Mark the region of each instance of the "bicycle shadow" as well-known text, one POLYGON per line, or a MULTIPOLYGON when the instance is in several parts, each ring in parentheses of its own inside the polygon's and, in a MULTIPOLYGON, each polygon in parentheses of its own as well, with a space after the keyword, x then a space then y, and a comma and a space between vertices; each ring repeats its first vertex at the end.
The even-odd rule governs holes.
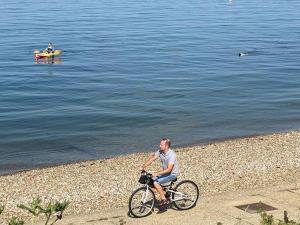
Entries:
MULTIPOLYGON (((155 202, 153 208, 149 214, 145 216, 142 217, 145 217, 146 217, 153 214, 154 212, 155 214, 155 211, 159 212, 160 210, 159 205, 159 201, 155 200, 155 202)), ((129 210, 127 213, 127 215, 128 217, 137 219, 138 218, 142 218, 140 217, 138 217, 131 214, 129 210)), ((151 202, 147 202, 145 203, 147 206, 147 203, 150 203, 151 206, 151 202)))
MULTIPOLYGON (((164 206, 159 206, 159 202, 157 201, 154 205, 153 209, 150 214, 149 214, 144 217, 147 217, 155 213, 158 214, 162 214, 167 212, 168 210, 183 211, 182 209, 179 209, 175 207, 173 203, 170 203, 164 206)), ((138 219, 141 217, 136 217, 129 212, 131 211, 128 211, 127 214, 128 217, 136 219, 138 219)), ((192 208, 193 208, 197 205, 195 204, 192 208)))

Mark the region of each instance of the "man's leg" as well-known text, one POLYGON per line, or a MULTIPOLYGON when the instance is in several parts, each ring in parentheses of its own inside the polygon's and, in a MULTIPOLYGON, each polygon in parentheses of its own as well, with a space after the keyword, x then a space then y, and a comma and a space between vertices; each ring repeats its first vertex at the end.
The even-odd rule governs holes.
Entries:
POLYGON ((158 192, 160 195, 160 197, 162 201, 166 201, 167 200, 165 196, 165 192, 161 186, 161 184, 163 184, 171 181, 175 179, 177 177, 175 176, 170 174, 168 175, 162 175, 154 179, 154 187, 158 192))
POLYGON ((159 183, 158 182, 154 182, 154 187, 158 192, 160 195, 160 197, 162 201, 166 201, 165 193, 164 193, 163 189, 159 183))

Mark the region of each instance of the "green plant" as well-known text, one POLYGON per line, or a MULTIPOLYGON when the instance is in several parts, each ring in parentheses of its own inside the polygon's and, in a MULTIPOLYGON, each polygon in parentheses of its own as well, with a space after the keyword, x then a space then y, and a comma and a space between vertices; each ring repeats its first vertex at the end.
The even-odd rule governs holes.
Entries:
POLYGON ((55 203, 51 202, 46 203, 48 204, 43 204, 41 199, 39 198, 34 198, 30 204, 29 202, 29 206, 24 205, 22 204, 18 205, 18 207, 25 210, 29 212, 35 216, 38 216, 43 213, 46 219, 45 225, 49 225, 48 224, 52 225, 59 220, 62 219, 62 215, 65 210, 68 206, 69 205, 69 201, 65 201, 61 202, 56 201, 55 203), (53 220, 51 224, 50 221, 53 220))
POLYGON ((0 216, 4 210, 5 206, 0 204, 0 216))
POLYGON ((261 220, 260 224, 263 225, 274 225, 274 220, 272 215, 268 215, 266 212, 262 212, 260 213, 261 219, 261 220))
POLYGON ((280 220, 278 220, 277 224, 276 221, 275 223, 272 215, 268 215, 266 212, 262 212, 260 213, 261 219, 260 225, 300 225, 300 223, 294 222, 296 221, 289 220, 287 216, 287 212, 285 210, 284 215, 284 221, 280 220))
POLYGON ((278 225, 300 225, 300 223, 295 222, 291 220, 291 221, 286 222, 279 220, 278 225))
POLYGON ((8 221, 8 225, 23 225, 26 223, 24 221, 15 217, 13 217, 8 221))
POLYGON ((19 208, 23 209, 28 211, 35 216, 38 216, 39 215, 41 210, 42 210, 41 206, 42 200, 39 198, 34 198, 30 204, 29 202, 29 206, 26 206, 22 204, 18 205, 19 208))

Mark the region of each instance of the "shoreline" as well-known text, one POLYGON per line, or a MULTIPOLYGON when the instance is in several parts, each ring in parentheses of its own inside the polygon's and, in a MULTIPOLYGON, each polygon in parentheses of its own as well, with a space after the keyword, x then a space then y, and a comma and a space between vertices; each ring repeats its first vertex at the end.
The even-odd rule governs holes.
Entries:
MULTIPOLYGON (((13 171, 5 172, 1 173, 1 169, 0 172, 0 177, 5 176, 13 175, 16 174, 33 170, 37 170, 41 169, 52 168, 54 167, 80 163, 91 162, 101 160, 111 159, 117 157, 140 153, 150 153, 153 151, 145 149, 137 152, 131 152, 124 154, 122 154, 118 155, 118 154, 107 157, 95 159, 69 161, 62 163, 55 163, 43 164, 36 166, 28 166, 28 168, 20 169, 15 168, 17 169, 12 168, 13 171)), ((279 131, 271 133, 254 134, 229 137, 221 138, 217 138, 206 141, 196 141, 192 143, 179 145, 172 146, 172 148, 176 149, 191 148, 199 146, 206 145, 215 144, 227 141, 231 141, 247 138, 256 138, 261 136, 265 136, 269 135, 287 133, 292 132, 296 132, 300 131, 300 130, 286 130, 282 131, 279 131)))
MULTIPOLYGON (((147 159, 149 152, 124 155, 106 159, 88 161, 26 171, 0 177, 0 204, 6 204, 6 211, 0 218, 7 218, 13 215, 19 215, 26 219, 29 215, 16 208, 17 204, 30 202, 33 197, 41 197, 44 201, 57 200, 67 200, 71 203, 65 214, 87 214, 110 208, 115 209, 127 206, 129 196, 133 190, 140 186, 138 182, 139 174, 138 168, 147 159)), ((292 131, 288 132, 234 139, 191 147, 175 148, 179 162, 180 172, 179 180, 188 179, 195 181, 198 185, 201 193, 205 196, 231 191, 271 186, 283 183, 293 183, 300 172, 300 131, 292 131)), ((158 161, 147 170, 152 171, 159 167, 158 161)))

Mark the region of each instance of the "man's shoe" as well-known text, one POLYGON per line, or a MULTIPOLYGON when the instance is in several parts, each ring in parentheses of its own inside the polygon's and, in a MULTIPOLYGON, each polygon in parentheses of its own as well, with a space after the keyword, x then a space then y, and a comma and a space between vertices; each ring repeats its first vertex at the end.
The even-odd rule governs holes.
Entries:
POLYGON ((167 211, 167 208, 164 204, 162 207, 161 205, 158 209, 158 212, 157 213, 159 214, 167 211))
POLYGON ((161 200, 159 204, 159 206, 165 206, 169 204, 170 203, 168 199, 163 199, 165 200, 161 200))

